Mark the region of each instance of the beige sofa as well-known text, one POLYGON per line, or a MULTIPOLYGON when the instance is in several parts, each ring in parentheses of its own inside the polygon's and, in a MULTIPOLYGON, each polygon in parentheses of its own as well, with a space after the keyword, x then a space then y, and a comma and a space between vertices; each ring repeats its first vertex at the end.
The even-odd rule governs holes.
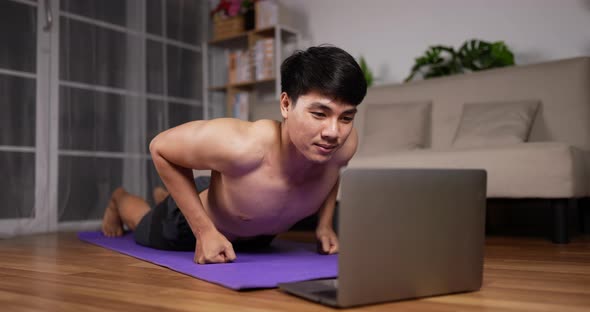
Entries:
POLYGON ((359 151, 350 163, 349 167, 440 168, 482 168, 488 171, 488 198, 543 198, 552 200, 555 215, 553 241, 559 243, 569 242, 567 220, 572 200, 590 196, 590 57, 576 58, 531 65, 513 67, 401 84, 370 88, 354 123, 360 134, 359 151))

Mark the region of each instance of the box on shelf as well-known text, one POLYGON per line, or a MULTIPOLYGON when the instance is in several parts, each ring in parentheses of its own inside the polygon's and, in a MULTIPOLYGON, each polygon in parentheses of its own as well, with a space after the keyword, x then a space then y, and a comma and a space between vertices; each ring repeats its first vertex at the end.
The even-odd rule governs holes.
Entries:
POLYGON ((222 39, 230 37, 241 34, 245 31, 245 20, 243 15, 238 15, 233 17, 223 18, 217 15, 214 17, 213 28, 214 28, 213 35, 213 39, 222 39))
POLYGON ((280 8, 278 3, 273 0, 264 0, 262 1, 257 1, 255 4, 256 24, 256 28, 260 29, 268 27, 273 26, 279 23, 279 12, 280 8))

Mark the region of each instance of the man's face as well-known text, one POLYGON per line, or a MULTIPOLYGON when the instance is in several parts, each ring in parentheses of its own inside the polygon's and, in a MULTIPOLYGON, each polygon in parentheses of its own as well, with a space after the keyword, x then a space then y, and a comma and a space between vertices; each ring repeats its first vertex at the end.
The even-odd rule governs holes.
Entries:
POLYGON ((314 92, 299 97, 295 106, 291 101, 285 92, 281 96, 281 111, 283 116, 287 121, 288 132, 291 140, 297 149, 308 159, 318 163, 327 162, 346 141, 352 130, 353 126, 353 120, 357 110, 354 105, 349 104, 334 100, 314 92))

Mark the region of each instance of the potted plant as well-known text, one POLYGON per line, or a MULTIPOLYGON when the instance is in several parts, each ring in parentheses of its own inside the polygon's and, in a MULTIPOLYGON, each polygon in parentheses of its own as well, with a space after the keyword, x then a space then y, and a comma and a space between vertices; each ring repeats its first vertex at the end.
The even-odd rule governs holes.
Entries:
POLYGON ((232 36, 254 28, 255 19, 254 8, 254 0, 220 0, 217 6, 210 12, 213 22, 215 39, 220 39, 232 36))
POLYGON ((494 68, 514 65, 514 58, 513 54, 503 41, 489 42, 475 39, 466 41, 457 51, 453 47, 440 45, 432 46, 421 56, 416 58, 410 74, 404 81, 407 82, 413 79, 416 74, 421 74, 424 79, 432 78, 463 73, 471 71, 479 71, 494 68))

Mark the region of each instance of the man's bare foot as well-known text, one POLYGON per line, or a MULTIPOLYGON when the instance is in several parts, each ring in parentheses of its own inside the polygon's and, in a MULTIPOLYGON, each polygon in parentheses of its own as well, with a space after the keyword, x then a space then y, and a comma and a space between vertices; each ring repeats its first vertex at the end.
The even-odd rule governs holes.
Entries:
POLYGON ((122 221, 119 214, 115 198, 119 196, 126 191, 121 188, 117 188, 113 193, 110 200, 108 205, 105 211, 102 222, 102 231, 105 236, 110 237, 115 237, 122 236, 123 232, 122 221))
POLYGON ((152 193, 154 201, 156 204, 156 205, 160 203, 164 200, 166 199, 166 198, 169 194, 167 190, 160 186, 158 186, 154 188, 152 193))

